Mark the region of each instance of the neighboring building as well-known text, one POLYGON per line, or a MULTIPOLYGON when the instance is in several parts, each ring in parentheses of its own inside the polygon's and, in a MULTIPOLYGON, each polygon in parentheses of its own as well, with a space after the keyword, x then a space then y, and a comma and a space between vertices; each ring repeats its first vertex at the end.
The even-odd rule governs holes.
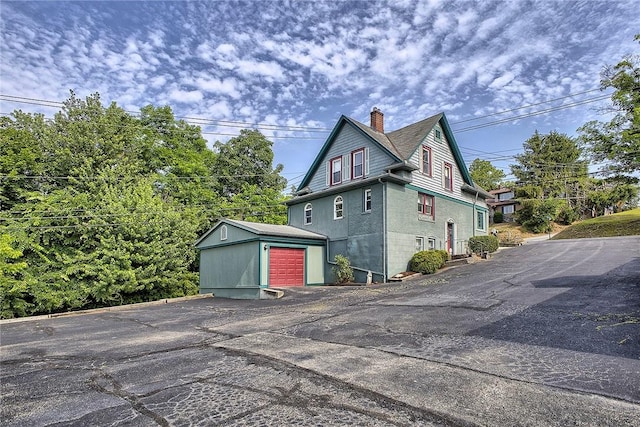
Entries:
POLYGON ((501 188, 499 189, 488 191, 494 198, 487 200, 487 204, 490 208, 491 221, 493 221, 493 217, 496 212, 499 212, 503 214, 503 220, 506 222, 510 222, 514 220, 513 214, 521 207, 518 201, 514 197, 514 190, 507 188, 501 188))
POLYGON ((263 287, 280 286, 270 280, 270 267, 266 267, 274 243, 293 248, 305 247, 305 260, 313 253, 313 267, 305 266, 305 281, 298 276, 297 285, 314 284, 322 280, 333 281, 332 262, 336 254, 343 254, 350 260, 358 281, 364 281, 370 271, 374 281, 384 281, 408 269, 408 263, 415 252, 428 249, 444 249, 454 255, 467 253, 469 237, 488 234, 489 210, 485 199, 491 198, 490 194, 474 185, 445 116, 441 113, 395 131, 384 133, 383 112, 373 108, 370 127, 345 116, 341 116, 301 183, 294 197, 287 202, 289 226, 280 226, 277 242, 268 240, 275 236, 261 229, 264 225, 223 220, 196 244, 201 250, 201 292, 212 292, 219 295, 214 288, 263 287), (225 245, 218 241, 222 223, 248 233, 225 245), (324 270, 321 275, 316 266, 322 252, 324 270), (314 268, 314 273, 310 275, 307 268, 314 268), (301 237, 301 230, 310 234, 301 237))

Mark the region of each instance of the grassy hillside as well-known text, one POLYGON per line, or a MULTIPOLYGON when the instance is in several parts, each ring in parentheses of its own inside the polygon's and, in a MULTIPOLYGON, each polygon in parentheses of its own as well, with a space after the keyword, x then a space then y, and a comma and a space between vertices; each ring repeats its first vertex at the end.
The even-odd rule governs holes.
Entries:
POLYGON ((570 239, 581 238, 622 236, 633 235, 640 235, 640 208, 632 210, 582 221, 568 227, 553 237, 553 239, 570 239))

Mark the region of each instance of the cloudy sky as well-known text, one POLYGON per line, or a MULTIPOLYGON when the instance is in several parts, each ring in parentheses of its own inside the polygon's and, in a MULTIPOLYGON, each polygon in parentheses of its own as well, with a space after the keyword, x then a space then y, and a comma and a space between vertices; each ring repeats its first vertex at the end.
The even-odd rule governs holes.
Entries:
POLYGON ((74 2, 1 0, 0 112, 5 115, 18 108, 51 116, 73 88, 81 97, 98 91, 106 105, 112 100, 133 113, 145 105, 170 105, 176 115, 201 125, 208 141, 224 141, 244 127, 258 127, 274 141, 275 160, 285 166, 284 175, 293 184, 299 182, 341 113, 367 124, 372 106, 385 112, 385 130, 394 130, 442 111, 447 115, 468 165, 477 157, 490 160, 505 171, 524 142, 536 129, 544 133, 555 130, 575 136, 577 128, 588 120, 605 118, 599 110, 607 93, 599 91, 599 73, 604 65, 617 63, 623 56, 640 50, 632 37, 639 32, 640 8, 636 1, 414 1, 294 1, 288 2, 172 1, 74 2))

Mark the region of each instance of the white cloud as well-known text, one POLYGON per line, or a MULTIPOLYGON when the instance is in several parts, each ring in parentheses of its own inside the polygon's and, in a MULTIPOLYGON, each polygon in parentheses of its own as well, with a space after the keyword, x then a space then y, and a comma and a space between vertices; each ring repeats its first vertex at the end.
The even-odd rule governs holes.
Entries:
POLYGON ((177 89, 174 89, 169 92, 169 99, 181 103, 190 103, 197 102, 201 101, 204 97, 201 91, 197 90, 189 91, 177 89))

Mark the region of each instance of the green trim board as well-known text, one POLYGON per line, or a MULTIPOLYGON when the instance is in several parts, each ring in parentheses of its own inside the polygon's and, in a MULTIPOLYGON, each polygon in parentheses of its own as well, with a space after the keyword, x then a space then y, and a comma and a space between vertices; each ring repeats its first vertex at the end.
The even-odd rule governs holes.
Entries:
POLYGON ((489 209, 479 205, 464 201, 436 192, 424 189, 420 187, 410 184, 406 184, 405 187, 409 189, 437 197, 443 198, 443 199, 461 204, 470 207, 474 207, 479 210, 482 210, 488 213, 489 209))

